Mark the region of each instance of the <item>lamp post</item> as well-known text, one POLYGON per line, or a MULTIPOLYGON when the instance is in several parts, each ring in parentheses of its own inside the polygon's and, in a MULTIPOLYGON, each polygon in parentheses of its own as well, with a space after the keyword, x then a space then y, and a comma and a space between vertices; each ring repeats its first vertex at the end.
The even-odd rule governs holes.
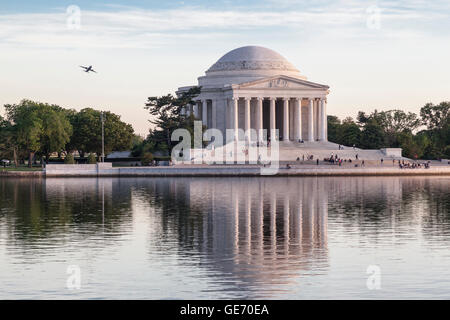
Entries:
POLYGON ((101 111, 101 117, 102 133, 102 156, 101 154, 102 161, 100 162, 104 162, 104 156, 105 158, 104 149, 104 121, 105 121, 104 117, 104 113, 105 112, 101 111))

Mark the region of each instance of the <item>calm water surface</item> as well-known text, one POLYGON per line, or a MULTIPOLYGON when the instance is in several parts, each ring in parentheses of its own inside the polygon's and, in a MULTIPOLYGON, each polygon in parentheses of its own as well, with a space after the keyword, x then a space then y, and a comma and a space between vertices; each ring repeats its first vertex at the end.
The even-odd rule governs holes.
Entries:
POLYGON ((234 298, 252 299, 403 298, 450 298, 450 177, 423 177, 271 178, 155 178, 12 179, 0 179, 0 299, 76 299, 80 298, 165 299, 211 299, 234 298), (68 266, 78 266, 81 273, 81 288, 68 290, 68 266), (368 266, 379 266, 381 289, 368 290, 368 266))

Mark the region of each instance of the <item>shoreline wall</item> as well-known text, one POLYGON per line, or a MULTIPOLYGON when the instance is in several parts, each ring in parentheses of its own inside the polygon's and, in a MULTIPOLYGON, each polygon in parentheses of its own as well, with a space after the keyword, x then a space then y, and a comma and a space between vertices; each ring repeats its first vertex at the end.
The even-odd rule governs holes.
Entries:
POLYGON ((450 166, 437 166, 426 169, 401 169, 397 167, 353 167, 349 168, 343 167, 333 166, 329 168, 319 167, 295 168, 287 169, 281 167, 275 175, 267 175, 261 174, 261 167, 255 166, 198 166, 162 167, 112 167, 111 163, 100 163, 92 165, 48 165, 45 172, 45 176, 52 177, 118 177, 161 176, 175 177, 178 176, 210 176, 214 177, 221 176, 324 176, 375 176, 420 175, 450 175, 450 166))
POLYGON ((450 175, 450 166, 433 166, 427 169, 401 169, 397 167, 364 167, 350 168, 334 166, 328 168, 320 167, 290 168, 292 169, 280 168, 276 174, 272 175, 267 175, 261 174, 261 167, 253 166, 199 166, 195 167, 191 166, 173 167, 112 167, 110 163, 102 163, 90 165, 48 165, 45 171, 0 171, 0 177, 31 178, 60 177, 197 177, 234 177, 244 177, 297 176, 417 176, 450 175))

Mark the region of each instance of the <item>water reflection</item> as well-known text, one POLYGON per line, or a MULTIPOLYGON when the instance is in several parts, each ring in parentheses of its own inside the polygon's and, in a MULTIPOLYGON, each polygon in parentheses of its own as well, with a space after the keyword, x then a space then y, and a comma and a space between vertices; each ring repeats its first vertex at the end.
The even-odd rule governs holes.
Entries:
MULTIPOLYGON (((427 271, 428 282, 445 277, 449 257, 442 252, 450 243, 450 179, 445 177, 331 178, 269 178, 154 178, 12 179, 0 179, 0 283, 9 283, 11 288, 0 296, 7 298, 25 294, 23 286, 36 297, 56 298, 66 294, 64 270, 68 264, 80 264, 87 278, 82 291, 75 296, 103 298, 294 298, 327 297, 327 293, 349 287, 349 292, 366 295, 364 274, 368 261, 384 262, 384 268, 407 263, 414 257, 413 271, 419 273, 430 252, 436 252, 435 265, 427 271), (33 272, 52 269, 56 271, 47 275, 45 291, 33 272), (354 280, 361 269, 363 278, 354 280)), ((392 283, 403 280, 402 273, 392 275, 392 283)))
POLYGON ((147 194, 140 191, 138 197, 147 197, 163 205, 160 217, 165 234, 170 233, 179 235, 180 256, 201 255, 201 265, 213 270, 218 278, 238 278, 236 283, 240 286, 250 286, 281 285, 291 281, 294 277, 315 266, 315 272, 320 273, 327 267, 327 223, 328 189, 323 180, 312 179, 294 180, 248 179, 199 179, 167 180, 167 184, 154 183, 146 188, 147 194), (164 196, 167 201, 159 201, 160 196, 164 196), (181 207, 185 208, 182 212, 176 209, 181 207), (179 201, 184 202, 180 207, 179 201))
POLYGON ((0 230, 2 237, 7 236, 6 248, 11 249, 12 253, 25 259, 37 260, 40 255, 45 256, 53 249, 57 249, 66 246, 75 246, 82 241, 88 243, 88 249, 97 250, 112 244, 117 238, 128 231, 132 217, 129 204, 131 190, 127 193, 111 180, 59 179, 46 180, 38 179, 2 179, 0 183, 0 191, 2 195, 0 199, 0 230))

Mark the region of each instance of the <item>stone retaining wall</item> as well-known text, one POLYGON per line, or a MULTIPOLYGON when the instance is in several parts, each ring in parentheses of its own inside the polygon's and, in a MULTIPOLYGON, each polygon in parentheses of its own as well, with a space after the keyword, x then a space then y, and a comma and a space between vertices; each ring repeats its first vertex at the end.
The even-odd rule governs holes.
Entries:
POLYGON ((44 171, 15 171, 5 170, 1 170, 0 173, 0 177, 15 177, 19 178, 22 177, 26 178, 35 177, 41 178, 39 177, 44 177, 45 175, 44 171))
MULTIPOLYGON (((103 163, 94 165, 48 165, 46 171, 46 176, 54 176, 67 177, 74 176, 78 177, 93 176, 114 176, 119 177, 142 176, 261 176, 261 167, 253 166, 196 166, 154 167, 112 167, 110 163, 103 163)), ((290 168, 292 169, 279 168, 276 176, 372 176, 405 175, 450 175, 450 166, 438 166, 427 169, 400 169, 397 167, 360 167, 354 168, 333 166, 328 168, 324 167, 290 168)))
POLYGON ((108 175, 117 175, 117 168, 112 168, 112 163, 98 163, 96 164, 48 164, 45 169, 45 175, 48 176, 91 176, 108 175))

